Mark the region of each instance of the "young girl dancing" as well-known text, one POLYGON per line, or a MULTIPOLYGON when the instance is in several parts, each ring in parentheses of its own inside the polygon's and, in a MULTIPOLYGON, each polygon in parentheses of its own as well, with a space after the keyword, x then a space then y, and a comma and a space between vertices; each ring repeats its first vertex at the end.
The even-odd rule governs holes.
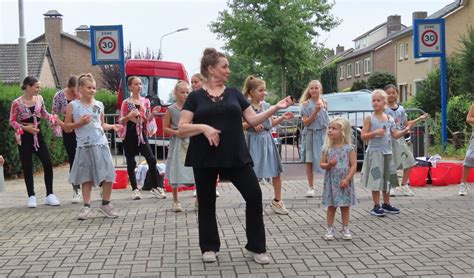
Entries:
POLYGON ((165 133, 171 135, 166 167, 165 175, 172 187, 173 201, 172 210, 175 212, 181 212, 182 208, 179 201, 178 194, 178 189, 179 185, 194 185, 194 175, 191 167, 185 167, 184 164, 187 151, 189 144, 189 137, 178 137, 178 125, 179 123, 181 110, 189 93, 189 88, 187 82, 179 80, 174 89, 175 103, 169 106, 165 114, 163 124, 165 133))
POLYGON ((374 203, 374 207, 370 212, 372 215, 380 217, 385 216, 385 213, 396 214, 400 213, 400 210, 390 204, 389 186, 398 187, 398 181, 395 166, 392 160, 391 138, 397 139, 402 137, 408 132, 411 127, 409 124, 404 130, 397 130, 395 127, 395 122, 392 117, 384 113, 385 107, 387 103, 387 95, 385 91, 378 89, 373 91, 372 96, 372 106, 374 110, 373 114, 365 118, 361 134, 361 139, 369 141, 367 147, 362 168, 363 176, 362 184, 372 191, 372 198, 374 203), (380 204, 380 190, 383 194, 383 202, 382 207, 380 204))
POLYGON ((326 140, 322 150, 320 165, 325 171, 322 200, 322 204, 327 207, 327 230, 324 239, 329 240, 334 240, 334 220, 337 208, 340 207, 343 228, 342 231, 343 239, 348 240, 352 240, 352 235, 349 229, 350 206, 355 204, 356 201, 353 177, 357 169, 357 160, 355 151, 351 141, 352 136, 350 124, 348 120, 341 118, 335 118, 329 122, 326 140))
MULTIPOLYGON (((257 178, 262 179, 272 178, 272 183, 274 190, 274 198, 271 203, 271 207, 275 213, 285 215, 289 213, 282 200, 281 192, 282 188, 282 181, 280 175, 283 172, 283 168, 278 150, 274 142, 270 131, 272 127, 279 124, 284 120, 293 118, 292 112, 288 112, 273 120, 269 118, 261 124, 253 127, 244 121, 243 127, 247 130, 246 137, 248 148, 254 164, 254 170, 257 178)), ((265 82, 261 79, 252 76, 248 76, 244 83, 243 93, 246 98, 250 98, 250 103, 254 111, 258 114, 269 109, 270 105, 264 102, 266 94, 265 82)))
POLYGON ((79 90, 82 96, 80 100, 75 100, 68 104, 66 111, 65 124, 65 128, 66 132, 74 129, 76 134, 77 142, 77 148, 73 166, 70 172, 69 183, 81 185, 84 204, 79 213, 78 220, 86 220, 91 214, 91 193, 92 187, 101 186, 103 190, 102 195, 102 202, 98 210, 108 218, 117 218, 118 216, 110 202, 112 189, 112 184, 115 180, 115 171, 110 150, 108 145, 108 141, 104 131, 113 129, 116 131, 120 130, 121 125, 112 125, 104 123, 104 106, 102 102, 95 100, 94 96, 96 92, 96 83, 91 74, 83 74, 78 79, 79 90))
POLYGON ((315 173, 324 173, 323 169, 319 165, 321 150, 324 140, 326 134, 326 130, 329 120, 327 109, 327 104, 321 97, 323 90, 322 86, 319 80, 311 80, 300 98, 301 110, 301 115, 303 120, 304 128, 302 132, 301 156, 306 165, 306 171, 309 188, 306 195, 308 197, 314 197, 315 193, 313 177, 315 173))
POLYGON ((53 168, 48 148, 44 140, 43 135, 39 127, 40 119, 44 119, 48 121, 51 126, 58 127, 63 124, 57 117, 50 114, 46 111, 43 98, 39 95, 40 89, 40 83, 36 77, 28 76, 24 79, 22 87, 23 94, 12 102, 9 121, 11 126, 15 129, 15 136, 18 146, 21 165, 28 194, 28 208, 37 208, 36 196, 34 190, 33 167, 33 154, 36 154, 42 164, 44 173, 44 180, 46 188, 46 196, 43 204, 54 206, 61 205, 58 199, 53 193, 53 168))

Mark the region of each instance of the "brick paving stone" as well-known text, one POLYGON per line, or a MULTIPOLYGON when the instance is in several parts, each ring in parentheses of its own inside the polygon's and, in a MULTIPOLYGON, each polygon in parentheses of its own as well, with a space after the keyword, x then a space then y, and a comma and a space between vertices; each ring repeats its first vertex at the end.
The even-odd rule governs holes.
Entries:
MULTIPOLYGON (((85 221, 76 221, 79 206, 70 203, 70 186, 66 183, 68 167, 56 167, 55 172, 55 191, 62 203, 60 207, 51 208, 40 204, 37 209, 27 209, 23 180, 7 180, 7 191, 0 195, 0 276, 111 277, 283 277, 345 276, 350 277, 396 277, 429 275, 435 277, 474 277, 474 271, 474 225, 474 194, 458 198, 456 186, 415 188, 416 197, 396 196, 391 202, 401 208, 403 213, 382 218, 372 217, 368 212, 372 205, 369 191, 357 185, 359 204, 351 209, 351 226, 353 241, 343 241, 339 232, 341 226, 339 212, 335 223, 337 231, 335 241, 327 242, 322 238, 325 227, 325 209, 321 205, 321 176, 316 177, 317 198, 305 198, 306 181, 284 178, 283 197, 291 215, 283 216, 274 214, 269 205, 273 194, 271 185, 262 185, 268 253, 272 264, 263 266, 257 264, 245 253, 245 204, 235 188, 226 182, 220 185, 221 197, 217 199, 217 215, 221 240, 221 249, 217 264, 203 264, 198 242, 197 213, 193 210, 194 199, 189 191, 180 193, 181 202, 186 211, 181 213, 170 212, 171 198, 161 200, 150 197, 144 192, 142 201, 132 201, 129 190, 114 190, 112 200, 120 215, 117 220, 106 219, 97 212, 99 196, 97 191, 93 192, 93 217, 85 221)), ((44 196, 44 187, 41 177, 35 179, 38 196, 44 196)), ((304 165, 300 166, 304 178, 304 165)), ((356 184, 361 179, 357 175, 356 184)))

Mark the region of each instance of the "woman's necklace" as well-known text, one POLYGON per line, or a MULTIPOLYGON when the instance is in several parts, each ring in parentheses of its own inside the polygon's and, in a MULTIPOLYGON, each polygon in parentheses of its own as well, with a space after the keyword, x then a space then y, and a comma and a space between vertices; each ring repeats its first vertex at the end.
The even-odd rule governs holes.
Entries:
POLYGON ((225 86, 223 86, 221 90, 220 88, 216 90, 217 89, 210 90, 209 88, 205 87, 203 87, 204 90, 207 96, 214 102, 220 102, 223 100, 225 92, 225 86), (212 94, 208 91, 210 91, 215 94, 212 94))

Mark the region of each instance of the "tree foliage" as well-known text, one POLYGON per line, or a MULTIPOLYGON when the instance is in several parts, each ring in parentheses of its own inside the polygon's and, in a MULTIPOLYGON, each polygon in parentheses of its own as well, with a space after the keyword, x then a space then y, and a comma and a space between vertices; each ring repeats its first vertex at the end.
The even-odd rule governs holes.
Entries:
POLYGON ((325 93, 329 93, 336 92, 338 91, 337 82, 337 67, 335 62, 328 65, 321 70, 320 81, 322 85, 324 94, 325 93))
POLYGON ((367 83, 368 88, 373 90, 378 89, 383 89, 386 85, 391 84, 397 84, 395 76, 387 72, 375 72, 368 78, 367 83))
POLYGON ((368 89, 367 82, 364 80, 359 80, 354 82, 353 83, 351 89, 351 91, 356 91, 364 89, 368 89))
POLYGON ((474 29, 471 25, 468 29, 467 35, 462 37, 461 40, 462 48, 459 54, 460 66, 462 74, 460 76, 460 84, 461 88, 464 92, 474 94, 474 29))
MULTIPOLYGON (((218 19, 210 24, 211 31, 217 34, 219 38, 224 39, 226 50, 235 55, 249 59, 256 65, 265 67, 266 74, 279 82, 280 91, 283 96, 287 94, 287 85, 305 87, 300 85, 301 79, 305 77, 304 84, 315 77, 317 67, 320 62, 318 47, 314 42, 319 30, 329 31, 339 23, 330 13, 333 4, 326 1, 294 0, 236 0, 228 2, 228 9, 219 13, 218 19)), ((245 74, 253 74, 252 71, 245 74)), ((290 92, 294 95, 298 92, 290 92)))

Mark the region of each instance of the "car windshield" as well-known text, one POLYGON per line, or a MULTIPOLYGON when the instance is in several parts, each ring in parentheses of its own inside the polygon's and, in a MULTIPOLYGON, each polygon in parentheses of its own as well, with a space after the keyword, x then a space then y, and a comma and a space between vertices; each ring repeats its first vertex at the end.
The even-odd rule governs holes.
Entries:
MULTIPOLYGON (((155 99, 158 97, 161 105, 168 105, 173 103, 174 101, 173 93, 172 93, 178 79, 172 78, 168 78, 156 76, 139 76, 142 82, 142 90, 141 94, 143 97, 147 97, 151 99, 155 99)), ((154 105, 158 105, 157 103, 154 105)))
POLYGON ((323 95, 323 97, 328 103, 328 112, 335 111, 373 111, 372 104, 371 93, 365 92, 345 92, 343 93, 334 93, 323 95))

